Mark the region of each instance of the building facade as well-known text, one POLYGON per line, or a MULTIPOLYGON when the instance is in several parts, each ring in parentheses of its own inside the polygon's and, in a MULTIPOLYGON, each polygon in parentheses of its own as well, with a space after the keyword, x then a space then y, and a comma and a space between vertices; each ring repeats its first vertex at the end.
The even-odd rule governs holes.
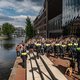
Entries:
POLYGON ((21 27, 17 27, 16 26, 15 31, 13 35, 19 37, 21 37, 25 35, 25 32, 23 28, 21 27))
POLYGON ((62 26, 64 26, 68 24, 75 18, 78 16, 80 16, 80 0, 63 0, 62 4, 63 2, 62 13, 62 26))
POLYGON ((47 20, 46 9, 46 3, 45 1, 43 7, 39 13, 39 14, 34 21, 34 27, 39 34, 43 36, 46 36, 46 29, 47 23, 46 18, 47 20))
POLYGON ((34 28, 37 30, 39 30, 40 34, 45 34, 49 36, 47 37, 50 37, 59 36, 63 34, 63 29, 67 26, 69 25, 70 27, 69 23, 70 25, 74 20, 75 19, 79 16, 80 16, 80 0, 45 0, 44 5, 42 11, 39 11, 42 13, 38 16, 37 17, 34 21, 34 28))

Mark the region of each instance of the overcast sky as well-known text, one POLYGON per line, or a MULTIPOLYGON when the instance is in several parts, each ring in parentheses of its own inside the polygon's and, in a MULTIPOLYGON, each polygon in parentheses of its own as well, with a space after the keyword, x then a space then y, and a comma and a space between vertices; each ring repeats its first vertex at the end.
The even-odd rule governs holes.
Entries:
POLYGON ((19 26, 22 27, 20 26, 24 27, 25 25, 25 20, 27 17, 28 15, 30 17, 32 21, 33 21, 38 14, 41 8, 42 8, 43 2, 45 0, 0 0, 0 25, 6 22, 12 23, 14 26, 19 27, 19 26))

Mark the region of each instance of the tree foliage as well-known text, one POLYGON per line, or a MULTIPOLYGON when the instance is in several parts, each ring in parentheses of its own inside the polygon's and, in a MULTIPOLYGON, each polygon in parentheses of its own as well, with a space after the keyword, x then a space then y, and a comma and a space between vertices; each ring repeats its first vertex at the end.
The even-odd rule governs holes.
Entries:
POLYGON ((8 23, 4 23, 2 26, 2 28, 3 34, 8 36, 9 38, 13 32, 14 34, 15 29, 13 25, 8 23))
POLYGON ((31 38, 34 36, 34 31, 31 21, 29 17, 27 17, 26 22, 26 26, 25 30, 26 34, 26 37, 31 38))

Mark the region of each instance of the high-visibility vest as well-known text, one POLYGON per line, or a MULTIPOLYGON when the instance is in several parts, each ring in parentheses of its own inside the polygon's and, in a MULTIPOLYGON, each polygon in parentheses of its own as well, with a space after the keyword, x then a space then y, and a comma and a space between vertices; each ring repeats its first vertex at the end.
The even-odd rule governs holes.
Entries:
POLYGON ((61 45, 62 47, 66 47, 66 45, 61 45))
POLYGON ((80 51, 80 47, 79 48, 78 46, 77 51, 80 51))
POLYGON ((34 44, 37 46, 41 46, 41 44, 34 44))
POLYGON ((50 44, 46 44, 46 46, 50 46, 50 44))
POLYGON ((72 43, 69 43, 68 46, 72 46, 72 43))
POLYGON ((22 52, 21 54, 22 56, 26 56, 28 54, 26 52, 22 52))
POLYGON ((60 44, 55 44, 55 46, 60 46, 60 44))
POLYGON ((75 46, 78 46, 78 43, 74 43, 75 46))

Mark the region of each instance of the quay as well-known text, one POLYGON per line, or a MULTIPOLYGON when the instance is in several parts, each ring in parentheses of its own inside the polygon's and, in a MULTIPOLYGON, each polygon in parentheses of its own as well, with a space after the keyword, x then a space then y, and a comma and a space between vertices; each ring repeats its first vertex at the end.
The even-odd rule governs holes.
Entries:
POLYGON ((4 36, 0 36, 0 40, 7 39, 9 37, 4 36))
POLYGON ((12 69, 12 71, 10 75, 9 80, 68 80, 60 71, 59 69, 55 67, 53 63, 44 55, 40 55, 39 58, 40 59, 37 59, 36 54, 36 52, 32 53, 31 52, 28 56, 28 59, 26 61, 26 66, 27 66, 25 70, 22 66, 22 59, 19 57, 16 58, 14 65, 12 69))
POLYGON ((26 80, 26 75, 25 77, 26 72, 24 68, 22 66, 22 59, 19 57, 17 57, 15 61, 14 65, 12 69, 12 71, 10 75, 9 80, 26 80))

